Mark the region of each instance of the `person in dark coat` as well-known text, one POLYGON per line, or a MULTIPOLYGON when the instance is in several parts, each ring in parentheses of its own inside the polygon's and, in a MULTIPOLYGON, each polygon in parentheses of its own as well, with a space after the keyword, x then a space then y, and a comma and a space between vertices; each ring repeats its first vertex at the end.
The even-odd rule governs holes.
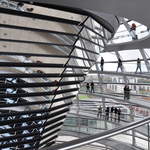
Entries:
POLYGON ((92 93, 96 92, 94 90, 94 84, 95 83, 91 82, 91 93, 92 93))
POLYGON ((100 61, 101 71, 103 71, 104 61, 103 57, 101 57, 101 63, 100 61))
POLYGON ((90 92, 90 86, 88 82, 86 85, 86 92, 90 92))
POLYGON ((118 73, 119 67, 122 72, 123 67, 122 69, 122 61, 119 57, 118 61, 118 65, 116 73, 117 71, 118 73))
POLYGON ((113 117, 114 109, 113 105, 110 110, 111 116, 112 119, 113 117))
POLYGON ((127 96, 127 100, 131 99, 130 98, 130 90, 131 90, 128 85, 126 89, 127 96))
POLYGON ((115 116, 115 121, 117 118, 118 110, 116 106, 114 110, 115 116))
POLYGON ((124 100, 129 100, 130 98, 130 89, 128 85, 125 85, 124 90, 124 100))
POLYGON ((106 107, 105 112, 106 121, 107 120, 109 120, 109 107, 106 107))
POLYGON ((127 98, 127 85, 125 85, 124 88, 124 100, 128 99, 127 98))

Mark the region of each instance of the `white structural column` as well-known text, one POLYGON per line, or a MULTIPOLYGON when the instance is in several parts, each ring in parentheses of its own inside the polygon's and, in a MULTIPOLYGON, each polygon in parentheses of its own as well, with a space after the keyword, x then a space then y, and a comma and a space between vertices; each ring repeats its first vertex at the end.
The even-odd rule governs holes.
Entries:
MULTIPOLYGON (((124 20, 126 19, 122 19, 124 25, 129 33, 132 37, 132 38, 136 38, 136 36, 135 32, 130 32, 130 28, 129 24, 124 20)), ((130 103, 130 116, 131 122, 134 121, 134 112, 132 108, 132 106, 130 103)), ((132 145, 136 146, 134 145, 136 145, 135 134, 134 128, 132 131, 132 145)), ((141 51, 140 52, 142 55, 141 51)), ((143 53, 143 55, 144 55, 144 54, 143 53)), ((144 58, 143 57, 143 59, 144 59, 144 58)))
POLYGON ((150 73, 150 64, 146 57, 146 55, 144 49, 139 49, 140 52, 146 65, 148 73, 149 71, 150 73))

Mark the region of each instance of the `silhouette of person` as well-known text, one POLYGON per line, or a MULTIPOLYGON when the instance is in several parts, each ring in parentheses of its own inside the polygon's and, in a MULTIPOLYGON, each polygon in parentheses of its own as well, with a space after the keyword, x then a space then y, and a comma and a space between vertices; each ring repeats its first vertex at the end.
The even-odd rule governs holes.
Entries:
POLYGON ((86 85, 86 92, 90 92, 90 86, 88 82, 86 85))
POLYGON ((94 84, 92 80, 91 85, 91 93, 92 93, 96 92, 94 90, 94 84))
POLYGON ((114 110, 115 116, 115 121, 117 118, 118 110, 116 106, 114 110))
POLYGON ((122 61, 119 57, 118 61, 118 65, 116 73, 117 71, 118 73, 119 67, 122 72, 122 61))
POLYGON ((130 90, 131 90, 128 85, 126 89, 127 95, 127 100, 131 99, 130 98, 130 90))
POLYGON ((139 68, 140 72, 142 72, 141 67, 141 62, 139 58, 137 60, 137 67, 135 72, 139 71, 138 70, 139 68))
POLYGON ((101 71, 103 71, 104 61, 103 57, 101 57, 101 63, 100 61, 101 71))
POLYGON ((105 111, 106 119, 107 120, 109 120, 109 107, 106 107, 105 111))
POLYGON ((124 100, 128 99, 127 98, 127 85, 125 85, 124 88, 124 100))
POLYGON ((124 100, 126 100, 130 99, 130 89, 128 85, 125 85, 124 90, 124 100))
POLYGON ((113 117, 114 107, 112 106, 110 110, 111 115, 111 119, 113 117))
POLYGON ((120 121, 121 111, 120 107, 118 110, 118 121, 120 121))

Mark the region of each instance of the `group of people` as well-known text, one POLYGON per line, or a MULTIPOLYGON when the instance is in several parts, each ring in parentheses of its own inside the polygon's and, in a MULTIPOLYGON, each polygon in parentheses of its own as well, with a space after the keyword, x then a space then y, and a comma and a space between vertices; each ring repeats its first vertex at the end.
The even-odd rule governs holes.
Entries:
POLYGON ((91 83, 87 83, 86 86, 86 93, 89 92, 94 93, 95 92, 94 87, 94 83, 92 81, 91 83))
MULTIPOLYGON (((116 72, 118 72, 119 68, 122 72, 123 68, 122 61, 119 57, 118 62, 118 64, 116 72)), ((142 72, 141 65, 141 61, 138 57, 137 62, 137 67, 135 72, 137 72, 139 70, 141 72, 142 72)), ((104 69, 104 59, 105 58, 101 57, 100 65, 101 69, 102 72, 104 69)))
POLYGON ((105 111, 101 105, 100 105, 98 109, 97 118, 102 118, 100 117, 105 116, 105 119, 108 120, 109 120, 110 117, 112 121, 113 117, 114 119, 115 120, 116 120, 120 121, 121 111, 121 109, 116 107, 111 106, 113 107, 107 107, 106 106, 105 111))
MULTIPOLYGON (((126 84, 124 88, 124 100, 129 100, 130 98, 130 93, 131 89, 130 89, 128 84, 126 84)), ((86 83, 86 93, 90 92, 88 93, 94 93, 95 92, 94 88, 95 90, 94 86, 94 82, 90 82, 92 83, 86 83)))

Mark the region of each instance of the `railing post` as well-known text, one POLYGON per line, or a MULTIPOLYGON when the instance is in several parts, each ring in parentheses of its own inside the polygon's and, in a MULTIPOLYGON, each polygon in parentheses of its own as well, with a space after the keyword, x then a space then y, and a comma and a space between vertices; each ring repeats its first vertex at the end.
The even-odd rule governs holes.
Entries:
POLYGON ((81 129, 80 130, 81 126, 80 121, 81 123, 80 114, 80 108, 79 99, 79 95, 77 95, 77 116, 78 116, 77 120, 77 124, 79 137, 80 137, 80 131, 81 129))
MULTIPOLYGON (((130 106, 130 119, 132 123, 134 120, 134 113, 131 103, 130 106)), ((136 144, 135 137, 135 133, 134 129, 131 130, 132 134, 132 145, 135 146, 136 144)))
POLYGON ((148 150, 150 150, 150 132, 149 123, 147 124, 148 130, 148 150))

